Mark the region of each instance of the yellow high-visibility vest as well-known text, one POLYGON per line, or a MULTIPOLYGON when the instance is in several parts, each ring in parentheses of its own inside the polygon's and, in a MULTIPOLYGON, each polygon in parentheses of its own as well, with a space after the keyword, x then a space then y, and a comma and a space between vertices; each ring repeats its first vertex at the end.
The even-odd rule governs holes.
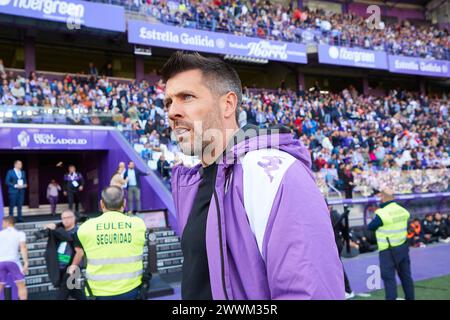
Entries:
POLYGON ((109 296, 118 295, 132 290, 141 285, 143 269, 143 255, 144 251, 146 227, 144 221, 137 217, 129 217, 120 212, 111 211, 104 213, 99 217, 86 221, 79 229, 77 234, 87 258, 86 278, 94 296, 109 296))
POLYGON ((407 222, 410 217, 410 213, 406 209, 394 202, 392 202, 384 207, 377 210, 374 212, 382 219, 383 225, 376 230, 376 236, 378 245, 378 249, 381 251, 389 248, 389 242, 392 247, 399 246, 405 242, 407 237, 407 222))

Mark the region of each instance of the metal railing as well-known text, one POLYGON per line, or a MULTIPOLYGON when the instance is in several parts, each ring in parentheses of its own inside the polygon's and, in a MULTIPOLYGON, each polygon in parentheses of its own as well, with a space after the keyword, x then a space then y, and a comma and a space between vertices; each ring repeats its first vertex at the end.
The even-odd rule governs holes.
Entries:
POLYGON ((83 125, 98 125, 115 126, 123 119, 123 114, 115 114, 111 112, 105 112, 94 109, 88 109, 81 107, 72 107, 68 108, 58 107, 46 107, 24 106, 20 106, 0 105, 0 123, 23 123, 46 124, 60 124, 83 125))

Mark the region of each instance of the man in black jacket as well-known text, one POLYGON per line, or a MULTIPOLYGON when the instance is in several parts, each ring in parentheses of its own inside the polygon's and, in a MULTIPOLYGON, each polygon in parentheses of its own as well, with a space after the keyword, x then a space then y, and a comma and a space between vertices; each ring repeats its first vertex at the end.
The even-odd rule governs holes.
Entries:
POLYGON ((53 285, 58 288, 57 296, 57 300, 65 300, 70 296, 77 300, 84 300, 85 298, 84 294, 75 279, 71 280, 67 272, 67 268, 72 264, 73 257, 80 248, 74 248, 73 235, 77 233, 76 219, 75 214, 70 210, 65 210, 61 215, 62 222, 57 224, 52 223, 45 225, 45 228, 49 237, 45 254, 45 259, 49 277, 53 285))
MULTIPOLYGON (((346 227, 344 221, 345 216, 340 214, 329 205, 328 207, 330 214, 333 230, 335 235, 335 239, 338 251, 339 256, 340 258, 343 249, 345 245, 347 234, 348 232, 346 227)), ((343 268, 344 272, 345 296, 347 300, 356 296, 351 288, 349 280, 345 271, 343 268)))
POLYGON ((85 181, 81 173, 77 172, 75 165, 69 165, 69 171, 64 177, 64 183, 63 185, 64 195, 67 196, 68 201, 69 209, 72 210, 75 203, 75 212, 78 216, 79 212, 80 194, 83 190, 85 181))
POLYGON ((422 222, 422 228, 424 236, 424 243, 429 244, 433 242, 438 242, 439 238, 439 226, 435 224, 432 214, 426 214, 425 218, 422 222))

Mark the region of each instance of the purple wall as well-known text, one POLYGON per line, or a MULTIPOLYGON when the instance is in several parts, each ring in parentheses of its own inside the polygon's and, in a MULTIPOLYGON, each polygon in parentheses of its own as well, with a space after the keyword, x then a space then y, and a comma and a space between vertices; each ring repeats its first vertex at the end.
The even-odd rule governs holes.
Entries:
MULTIPOLYGON (((397 17, 399 21, 400 20, 410 19, 425 20, 425 15, 424 11, 411 9, 398 8, 388 9, 386 13, 384 6, 380 6, 381 10, 381 16, 397 17)), ((348 6, 348 11, 357 15, 367 18, 370 15, 366 11, 369 4, 351 3, 348 6)))

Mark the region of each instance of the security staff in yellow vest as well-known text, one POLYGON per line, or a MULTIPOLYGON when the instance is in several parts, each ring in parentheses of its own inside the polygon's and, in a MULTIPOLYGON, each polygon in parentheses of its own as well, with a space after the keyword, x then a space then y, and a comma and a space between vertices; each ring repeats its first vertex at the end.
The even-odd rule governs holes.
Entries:
MULTIPOLYGON (((88 295, 92 292, 97 300, 132 300, 137 298, 142 280, 143 266, 143 255, 144 251, 146 227, 142 219, 135 217, 126 216, 123 212, 125 206, 123 190, 115 186, 109 186, 102 191, 100 204, 103 214, 99 217, 87 221, 78 229, 76 244, 82 248, 87 258, 86 278, 88 295)), ((75 264, 82 259, 83 252, 73 258, 75 264)), ((75 269, 72 265, 69 269, 69 273, 73 273, 75 269)))
POLYGON ((386 188, 376 195, 381 198, 380 208, 375 211, 375 216, 368 226, 369 230, 375 231, 378 245, 381 276, 384 283, 386 300, 397 300, 396 270, 400 279, 406 300, 414 300, 414 284, 411 275, 409 252, 409 247, 407 239, 407 226, 410 213, 404 208, 395 202, 392 190, 386 188))

